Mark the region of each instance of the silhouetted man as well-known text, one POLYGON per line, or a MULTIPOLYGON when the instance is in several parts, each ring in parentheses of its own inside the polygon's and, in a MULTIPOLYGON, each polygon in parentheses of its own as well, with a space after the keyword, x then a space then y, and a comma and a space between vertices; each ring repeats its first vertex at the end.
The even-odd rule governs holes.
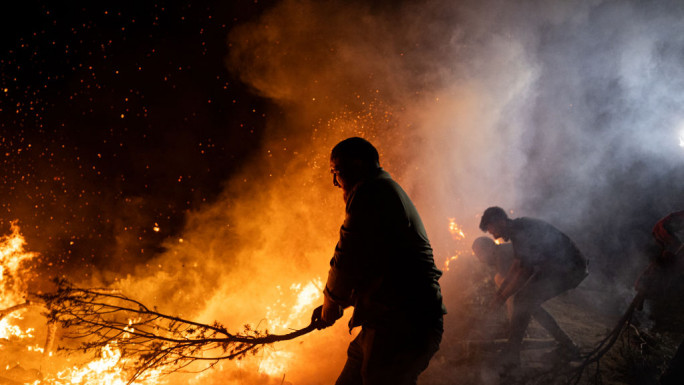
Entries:
MULTIPOLYGON (((498 290, 500 289, 512 265, 515 258, 515 251, 511 243, 496 244, 491 238, 485 237, 479 237, 473 242, 472 247, 475 256, 483 263, 493 269, 494 275, 493 279, 498 290)), ((561 347, 571 351, 576 350, 575 346, 570 338, 559 326, 555 320, 543 307, 539 306, 532 313, 532 317, 559 343, 561 347)), ((506 301, 508 319, 511 320, 514 308, 513 297, 509 297, 506 301)))
MULTIPOLYGON (((509 297, 513 296, 513 308, 508 343, 502 354, 500 363, 504 368, 519 365, 521 344, 532 315, 536 313, 544 302, 564 292, 576 287, 587 275, 587 260, 569 237, 553 226, 541 220, 525 217, 510 219, 501 207, 489 207, 483 214, 480 225, 480 229, 491 234, 496 239, 501 238, 512 243, 514 258, 508 271, 496 294, 492 306, 497 307, 503 304, 509 297)), ((576 355, 578 348, 568 339, 560 346, 569 354, 576 355)), ((553 322, 553 328, 560 329, 551 316, 546 322, 553 322)))
MULTIPOLYGON (((644 294, 646 298, 655 300, 652 317, 659 323, 666 323, 665 327, 677 332, 682 332, 681 319, 681 314, 675 314, 682 311, 680 303, 684 295, 684 211, 671 213, 658 221, 652 231, 653 236, 658 245, 658 254, 637 282, 637 290, 644 294)), ((660 379, 661 385, 679 385, 684 384, 684 342, 683 340, 667 369, 660 379)))
POLYGON ((416 384, 418 375, 424 370, 439 347, 443 330, 442 318, 445 313, 438 280, 442 273, 435 267, 431 247, 418 212, 405 192, 379 165, 378 153, 372 144, 362 138, 354 137, 338 143, 331 152, 331 169, 334 185, 342 188, 346 205, 346 216, 340 230, 340 237, 331 260, 329 274, 324 293, 324 304, 313 312, 312 319, 322 327, 331 325, 341 317, 344 307, 353 306, 354 312, 349 324, 351 328, 362 326, 361 331, 348 348, 346 363, 337 381, 337 385, 359 385, 416 384))

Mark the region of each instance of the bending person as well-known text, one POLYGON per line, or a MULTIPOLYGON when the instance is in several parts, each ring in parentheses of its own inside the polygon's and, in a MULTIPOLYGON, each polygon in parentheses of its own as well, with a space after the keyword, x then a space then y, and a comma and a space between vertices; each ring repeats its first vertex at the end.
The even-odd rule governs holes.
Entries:
MULTIPOLYGON (((496 244, 490 237, 479 237, 472 243, 472 250, 479 261, 491 268, 494 274, 493 279, 497 288, 500 289, 507 273, 510 269, 515 257, 514 250, 511 243, 496 244)), ((570 337, 561 329, 551 314, 550 314, 541 306, 532 311, 532 318, 536 320, 562 347, 574 353, 577 349, 570 337)), ((506 301, 506 305, 509 325, 511 320, 513 312, 513 297, 509 297, 506 301)))
MULTIPOLYGON (((480 229, 489 233, 495 238, 511 242, 514 254, 512 263, 497 292, 491 308, 499 307, 511 296, 513 304, 508 342, 502 353, 500 364, 505 368, 519 365, 522 340, 531 318, 541 307, 544 302, 578 286, 588 275, 587 260, 569 237, 550 224, 541 220, 525 217, 510 219, 501 207, 489 207, 483 214, 480 224, 480 229)), ((561 346, 567 355, 576 355, 578 350, 575 344, 568 338, 561 346)), ((552 317, 544 322, 556 324, 553 328, 558 326, 552 317)))

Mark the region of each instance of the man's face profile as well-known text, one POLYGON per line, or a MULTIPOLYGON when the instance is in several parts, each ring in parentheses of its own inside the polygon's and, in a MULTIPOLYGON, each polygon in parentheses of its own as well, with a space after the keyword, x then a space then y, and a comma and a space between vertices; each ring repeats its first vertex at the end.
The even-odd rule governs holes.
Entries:
POLYGON ((338 158, 331 158, 330 165, 331 169, 331 173, 333 176, 333 185, 342 189, 345 201, 355 186, 361 179, 359 168, 352 162, 344 162, 338 158))
POLYGON ((341 161, 336 158, 330 160, 331 173, 333 176, 333 182, 334 186, 341 188, 347 193, 353 186, 349 177, 349 170, 345 168, 341 161))
POLYGON ((493 221, 487 225, 486 229, 493 237, 495 239, 503 238, 506 241, 508 241, 507 224, 505 219, 502 218, 497 220, 493 221))

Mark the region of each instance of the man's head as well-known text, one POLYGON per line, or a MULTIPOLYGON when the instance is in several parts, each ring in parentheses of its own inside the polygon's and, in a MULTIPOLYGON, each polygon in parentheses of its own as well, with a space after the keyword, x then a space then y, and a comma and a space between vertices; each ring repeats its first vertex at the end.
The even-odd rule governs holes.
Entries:
POLYGON ((476 257, 483 263, 489 266, 494 266, 496 263, 496 248, 498 247, 495 242, 491 238, 487 237, 480 237, 474 240, 472 245, 472 249, 476 257))
POLYGON ((505 211, 499 207, 489 207, 484 212, 479 226, 481 230, 489 233, 496 239, 502 238, 508 242, 510 236, 509 231, 509 219, 505 211))
POLYGON ((346 196, 359 182, 375 173, 379 167, 379 157, 378 152, 374 146, 366 140, 358 137, 352 137, 339 142, 332 150, 330 159, 331 169, 334 185, 343 189, 346 196))

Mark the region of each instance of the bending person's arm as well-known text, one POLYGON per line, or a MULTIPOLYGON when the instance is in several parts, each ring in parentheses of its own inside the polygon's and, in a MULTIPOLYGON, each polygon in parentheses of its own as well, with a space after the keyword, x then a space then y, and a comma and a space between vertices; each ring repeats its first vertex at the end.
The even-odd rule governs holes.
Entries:
POLYGON ((522 267, 520 259, 515 258, 513 261, 501 285, 497 291, 495 300, 497 304, 503 304, 506 300, 508 298, 522 288, 532 275, 534 271, 530 268, 522 267))

